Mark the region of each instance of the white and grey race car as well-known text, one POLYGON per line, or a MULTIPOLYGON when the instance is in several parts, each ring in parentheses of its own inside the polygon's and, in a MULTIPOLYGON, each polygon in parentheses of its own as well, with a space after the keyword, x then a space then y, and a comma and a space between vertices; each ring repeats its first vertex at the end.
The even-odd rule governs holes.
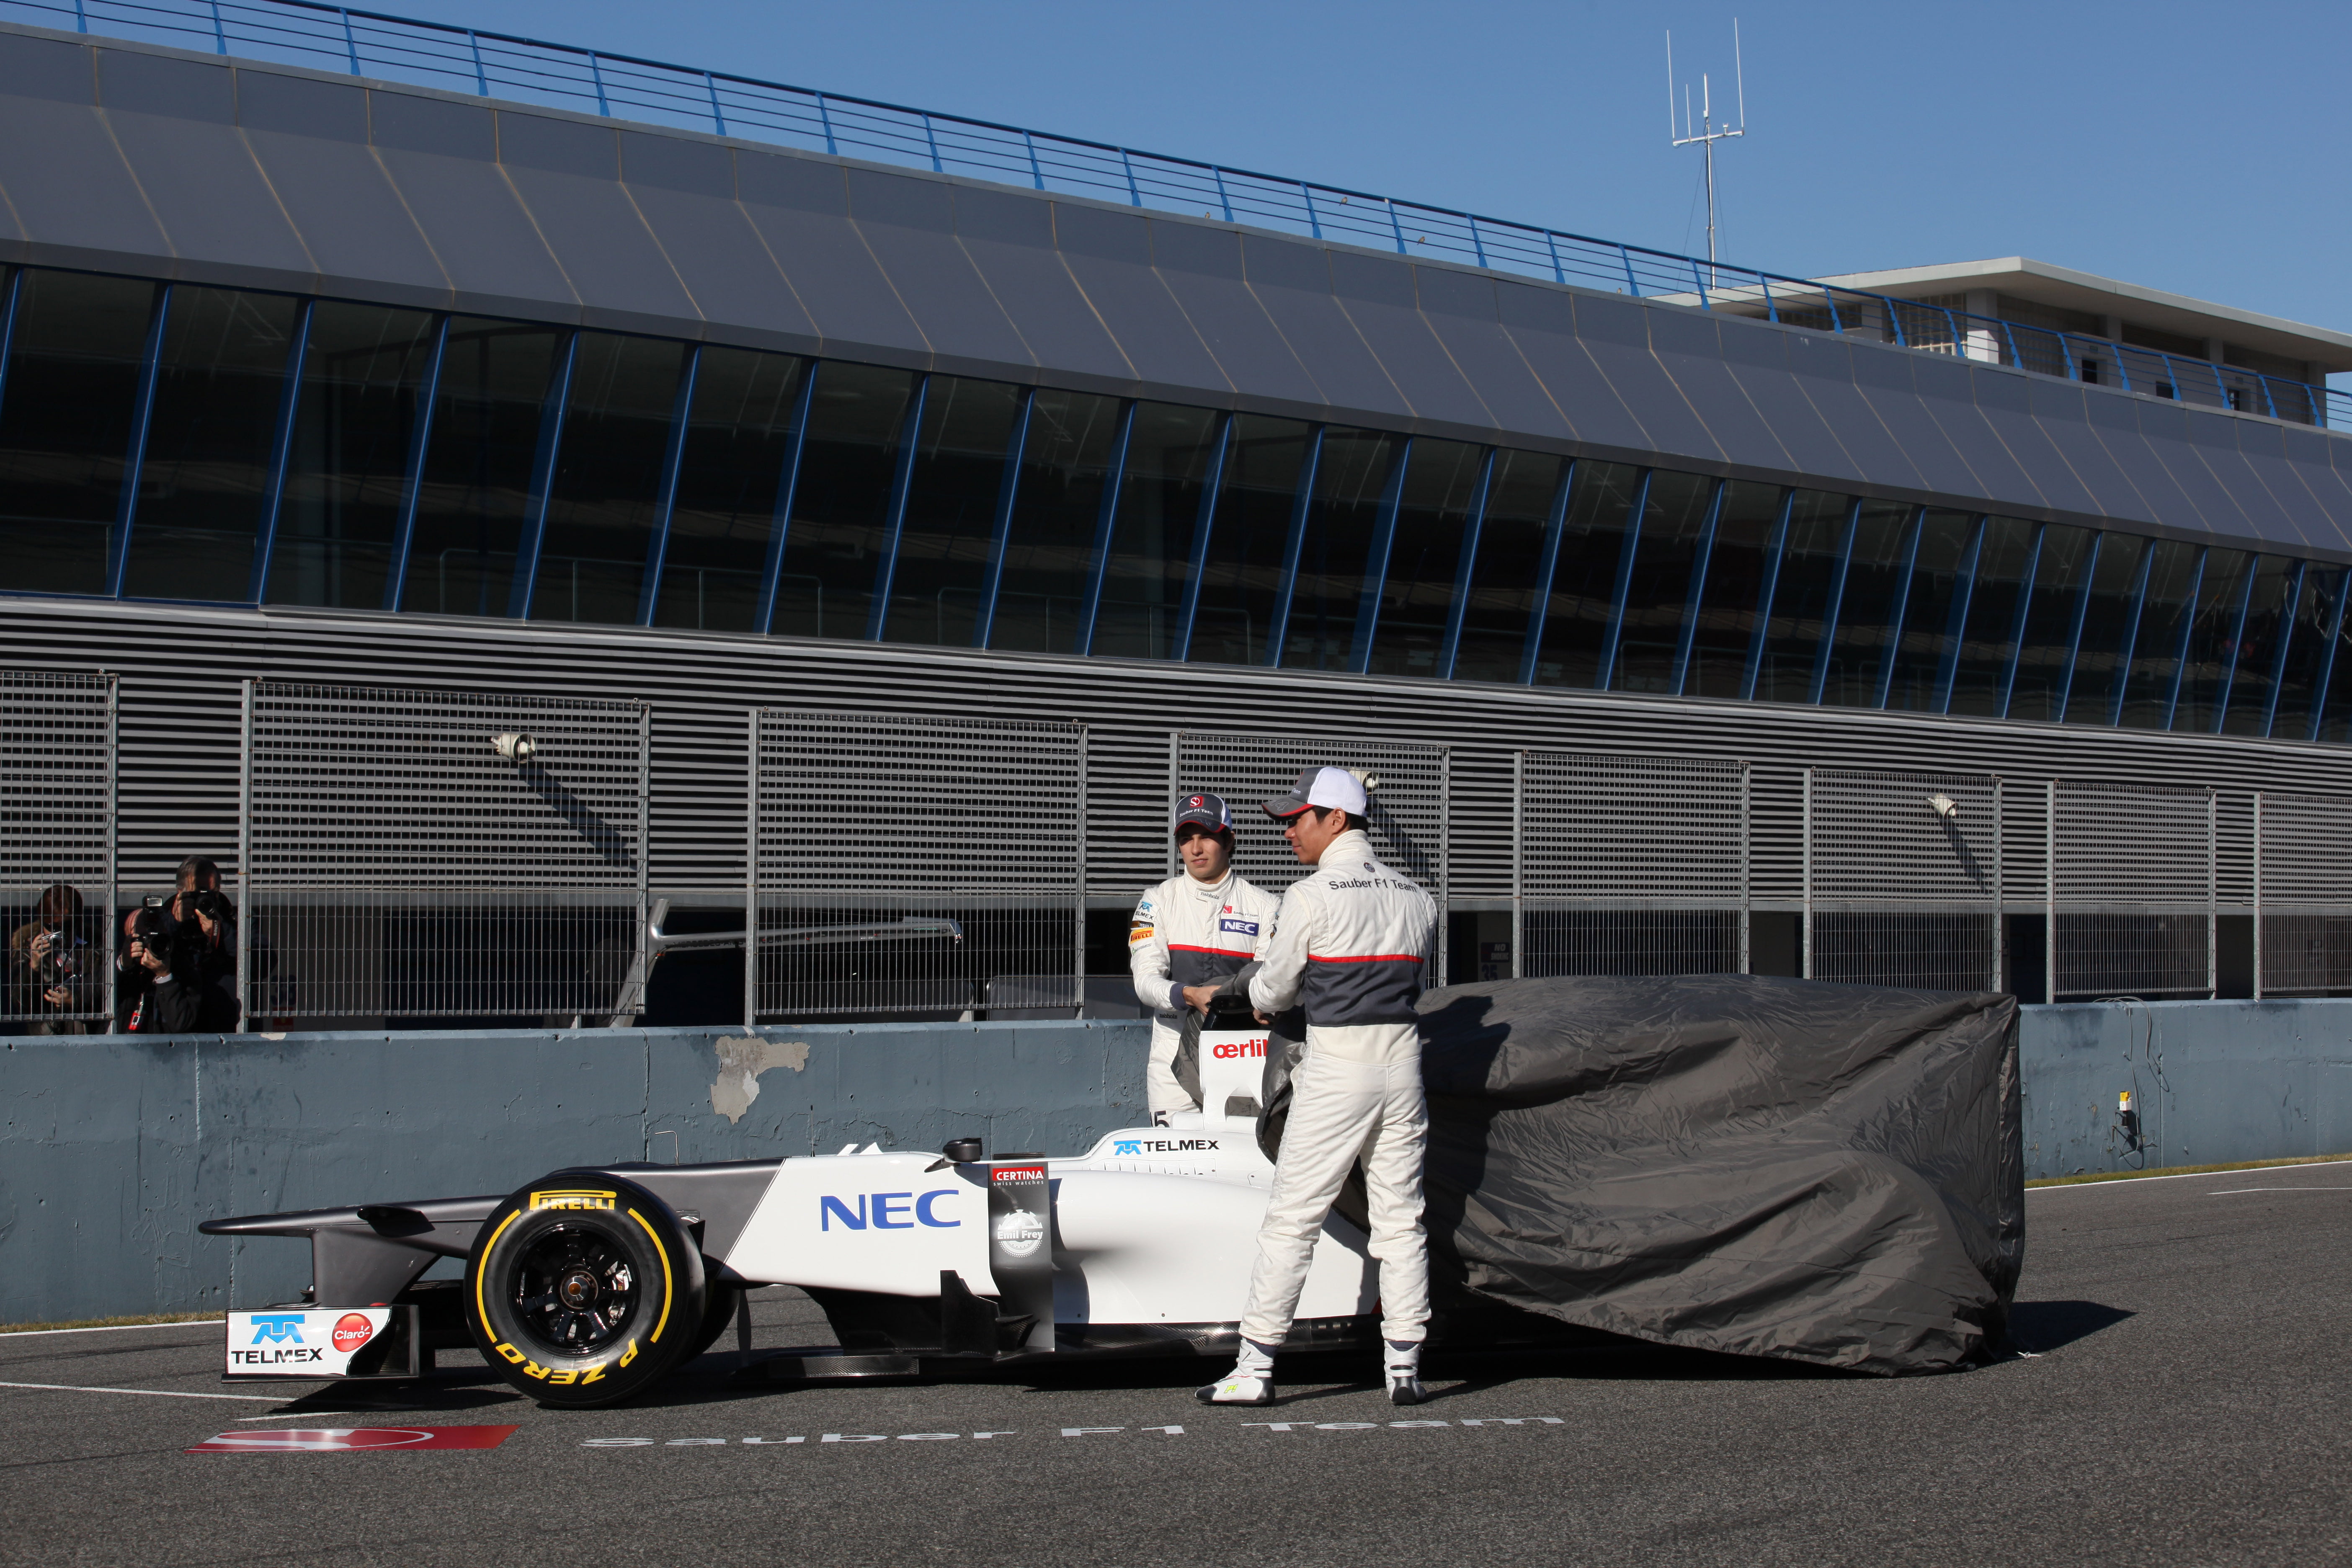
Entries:
MULTIPOLYGON (((205 1235, 308 1237, 313 1281, 302 1302, 228 1314, 226 1372, 230 1378, 397 1378, 421 1375, 436 1349, 470 1344, 517 1387, 549 1405, 593 1406, 622 1401, 715 1343, 732 1321, 749 1343, 743 1291, 777 1283, 803 1289, 828 1315, 839 1347, 784 1353, 765 1363, 769 1376, 901 1375, 1055 1355, 1231 1354, 1274 1169, 1255 1136, 1266 1033, 1212 1026, 1201 1032, 1197 1074, 1204 1110, 1104 1136, 1082 1155, 985 1154, 978 1139, 951 1140, 939 1155, 851 1146, 835 1155, 670 1166, 632 1163, 558 1170, 506 1195, 396 1203, 205 1221, 205 1235), (466 1259, 462 1282, 418 1279, 440 1258, 466 1259)), ((1335 1213, 1317 1250, 1290 1344, 1332 1348, 1373 1342, 1376 1271, 1363 1232, 1335 1213)))

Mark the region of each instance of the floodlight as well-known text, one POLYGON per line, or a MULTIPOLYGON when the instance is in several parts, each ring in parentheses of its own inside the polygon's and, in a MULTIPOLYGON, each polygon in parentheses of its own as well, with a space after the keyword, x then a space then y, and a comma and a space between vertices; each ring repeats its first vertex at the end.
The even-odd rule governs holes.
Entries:
POLYGON ((538 743, 533 736, 526 732, 502 732, 492 737, 490 742, 493 749, 499 756, 518 764, 530 761, 538 751, 538 743))

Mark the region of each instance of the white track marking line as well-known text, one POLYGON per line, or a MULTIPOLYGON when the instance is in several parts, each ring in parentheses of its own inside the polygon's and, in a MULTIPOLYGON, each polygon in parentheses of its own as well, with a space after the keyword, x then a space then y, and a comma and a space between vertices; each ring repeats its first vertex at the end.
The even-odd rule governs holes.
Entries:
POLYGON ((2293 1186, 2261 1186, 2237 1189, 2224 1189, 2209 1192, 2206 1195, 2229 1195, 2236 1194, 2263 1192, 2338 1192, 2352 1191, 2352 1187, 2343 1186, 2305 1187, 2293 1186))
MULTIPOLYGON (((2044 1193, 2123 1185, 2149 1181, 2221 1177, 2241 1173, 2223 1171, 2207 1171, 2150 1176, 2128 1176, 2113 1178, 2105 1181, 2064 1183, 2049 1186, 2031 1187, 2026 1189, 2028 1195, 2044 1193)), ((2351 1163, 2342 1160, 2323 1160, 2255 1168, 2263 1171, 2279 1171, 2351 1163)))
POLYGON ((315 1418, 320 1416, 360 1414, 383 1414, 380 1412, 336 1411, 301 1411, 298 1412, 285 1412, 252 1417, 236 1418, 240 1424, 279 1419, 296 1420, 315 1418))
POLYGON ((132 1389, 103 1386, 70 1385, 11 1382, 0 1382, 0 1387, 23 1389, 103 1393, 151 1396, 277 1403, 281 1405, 296 1395, 283 1397, 189 1392, 132 1389))
POLYGON ((52 1335, 175 1328, 182 1329, 197 1329, 224 1326, 224 1320, 196 1320, 174 1323, 124 1324, 68 1329, 14 1331, 0 1330, 0 1345, 12 1338, 43 1337, 52 1335))

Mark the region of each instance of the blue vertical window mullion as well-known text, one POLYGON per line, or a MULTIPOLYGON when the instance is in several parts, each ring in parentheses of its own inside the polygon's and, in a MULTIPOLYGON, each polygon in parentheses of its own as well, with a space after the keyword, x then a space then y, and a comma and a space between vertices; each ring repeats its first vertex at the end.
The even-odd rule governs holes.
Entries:
POLYGON ((636 623, 646 627, 653 625, 667 551, 701 350, 700 345, 689 345, 686 351, 685 362, 674 401, 670 429, 665 447, 663 467, 658 479, 655 515, 649 535, 636 623))
POLYGON ((446 311, 436 318, 432 344, 418 397, 406 459, 399 511, 394 527, 383 605, 385 611, 399 611, 421 492, 450 319, 446 311))
POLYGON ((992 630, 992 623, 1025 451, 1026 437, 1033 415, 1036 391, 1034 386, 1024 387, 1009 439, 992 528, 990 554, 983 576, 971 647, 987 648, 992 630))
POLYGON ((1768 637, 1778 580, 1780 572, 1795 489, 1785 488, 1765 550, 1765 579, 1759 587, 1756 615, 1741 682, 1740 700, 1753 700, 1768 637))
POLYGON ((1573 458, 1563 463, 1547 518, 1517 684, 1531 686, 1537 670, 1548 614, 1551 587, 1565 529, 1565 518, 1573 489, 1577 462, 1573 458))
POLYGON ((1300 472, 1274 612, 1269 620, 1266 668, 1279 668, 1282 651, 1313 500, 1326 427, 1319 424, 1314 426, 1300 472))
POLYGON ((2071 689, 2091 595, 2095 584, 2099 560, 2112 536, 2105 531, 2095 533, 2071 616, 2068 637, 2069 654, 2052 709, 2052 719, 2063 723, 2071 697, 2071 689))
POLYGON ((1809 702, 1817 706, 1822 703, 1843 606, 1843 601, 1857 531, 1862 502, 1858 497, 1850 501, 1830 596, 1825 611, 1810 687, 1809 702))
POLYGON ((1948 715, 1981 557, 1982 545, 1989 531, 1990 516, 1979 513, 1975 520, 1970 541, 1964 552, 1955 587, 1953 606, 1948 617, 1946 648, 1937 672, 1936 694, 1930 709, 1935 713, 1948 715))
POLYGON ((1373 533, 1368 551, 1348 667, 1352 673, 1367 673, 1378 621, 1379 610, 1391 555, 1401 501, 1402 487, 1411 458, 1412 439, 1407 436, 1399 442, 1389 474, 1385 478, 1373 533))
POLYGON ((541 428, 510 590, 509 616, 519 620, 529 618, 561 446, 562 431, 581 331, 568 331, 542 410, 541 428))
POLYGON ((2259 733, 2270 737, 2275 726, 2277 708, 2288 655, 2292 649, 2296 631, 2295 615, 2299 605, 2302 588, 2308 576, 2311 563, 2306 561, 2297 561, 2287 586, 2281 611, 2281 634, 2272 659, 2266 710, 2259 733))
POLYGON ((917 455, 930 374, 919 376, 915 393, 902 419, 902 439, 893 465, 892 487, 887 510, 866 640, 882 641, 915 458, 917 455))
POLYGON ((1644 469, 1636 486, 1621 546, 1621 557, 1615 576, 1609 620, 1598 664, 1594 689, 1607 690, 1611 686, 1625 608, 1639 548, 1644 512, 1654 469, 1644 469))
POLYGON ((2110 727, 2120 727, 2133 660, 2136 654, 2138 628, 2145 607, 2147 588, 2151 576, 2155 552, 2155 541, 2142 540, 2141 556, 2129 596, 2125 632, 2106 721, 2110 727))
POLYGON ((2228 657, 2218 677, 2213 715, 2208 733, 2221 733, 2234 686, 2238 656, 2251 606, 2253 590, 2259 573, 2261 557, 2257 555, 2251 560, 2243 575, 2239 604, 2228 646, 2228 657))
POLYGON ((4 409, 8 374, 13 357, 14 337, 19 312, 19 303, 25 268, 10 268, 4 294, 0 294, 0 409, 4 409))
POLYGON ((154 395, 160 373, 160 356, 171 301, 171 284, 158 283, 151 313, 142 370, 135 396, 131 437, 119 500, 112 554, 109 563, 107 596, 121 597, 123 586, 154 395))
POLYGON ((259 517, 247 600, 257 604, 263 599, 272 555, 298 413, 310 331, 316 301, 306 297, 298 303, 296 322, 289 344, 259 517))
POLYGON ((1227 459, 1234 416, 1227 412, 1219 417, 1195 525, 1184 595, 1176 637, 1171 641, 1171 658, 1180 663, 1188 659, 1218 500, 1227 459))
POLYGON ((1884 710, 1890 697, 1892 677, 1899 655, 1920 544, 1924 534, 1924 506, 1914 506, 1907 524, 1908 537, 1888 623, 1889 634, 1881 654, 1881 666, 1875 684, 1877 692, 1871 706, 1884 710))
POLYGON ((1475 558, 1494 474, 1498 459, 1498 449, 1490 446, 1486 449, 1468 514, 1458 560, 1454 589, 1436 672, 1439 679, 1452 679, 1472 586, 1475 558))
POLYGON ((1116 521, 1137 405, 1132 398, 1124 403, 1099 508, 1087 586, 1075 649, 1081 657, 1089 654, 1108 574, 1108 564, 1115 536, 1116 521))
POLYGON ((1673 687, 1677 695, 1684 694, 1696 632, 1722 505, 1727 487, 1720 479, 1714 485, 1701 533, 1695 552, 1685 609, 1677 643, 1673 687))
POLYGON ((2177 720, 2179 695, 2185 682, 2188 656, 2203 593, 2203 575, 2210 554, 2210 547, 2200 547, 2193 568, 2180 629, 2174 648, 2174 673, 2165 708, 2164 722, 2158 728, 2169 732, 2177 720))
POLYGON ((2336 572, 2336 600, 2334 612, 2328 620, 2326 635, 2327 650, 2321 662, 2310 707, 2311 716, 2305 733, 2297 738, 2311 742, 2319 741, 2321 722, 2339 650, 2347 588, 2352 590, 2352 573, 2339 567, 2336 572))
POLYGON ((751 629, 758 635, 768 635, 780 581, 815 383, 822 369, 822 361, 811 361, 802 378, 802 384, 794 402, 773 511, 768 549, 751 629))
POLYGON ((2006 672, 2002 679, 1999 716, 2006 718, 2013 698, 2015 676, 2021 664, 2032 596, 2038 578, 2042 548, 2047 538, 2048 524, 2038 525, 2020 587, 2018 601, 2012 616, 2006 672))

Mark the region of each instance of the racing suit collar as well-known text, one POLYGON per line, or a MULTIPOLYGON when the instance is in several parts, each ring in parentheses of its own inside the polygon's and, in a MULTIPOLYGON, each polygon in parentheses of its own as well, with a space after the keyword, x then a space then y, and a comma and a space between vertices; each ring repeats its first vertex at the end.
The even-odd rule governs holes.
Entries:
POLYGON ((1366 861, 1375 858, 1367 834, 1361 829, 1351 828, 1343 833, 1328 845, 1318 863, 1318 867, 1351 858, 1366 861))
POLYGON ((1231 891, 1236 874, 1235 868, 1229 862, 1226 872, 1215 881, 1203 881, 1191 876, 1189 871, 1180 870, 1178 875, 1188 891, 1204 901, 1223 901, 1231 891))

